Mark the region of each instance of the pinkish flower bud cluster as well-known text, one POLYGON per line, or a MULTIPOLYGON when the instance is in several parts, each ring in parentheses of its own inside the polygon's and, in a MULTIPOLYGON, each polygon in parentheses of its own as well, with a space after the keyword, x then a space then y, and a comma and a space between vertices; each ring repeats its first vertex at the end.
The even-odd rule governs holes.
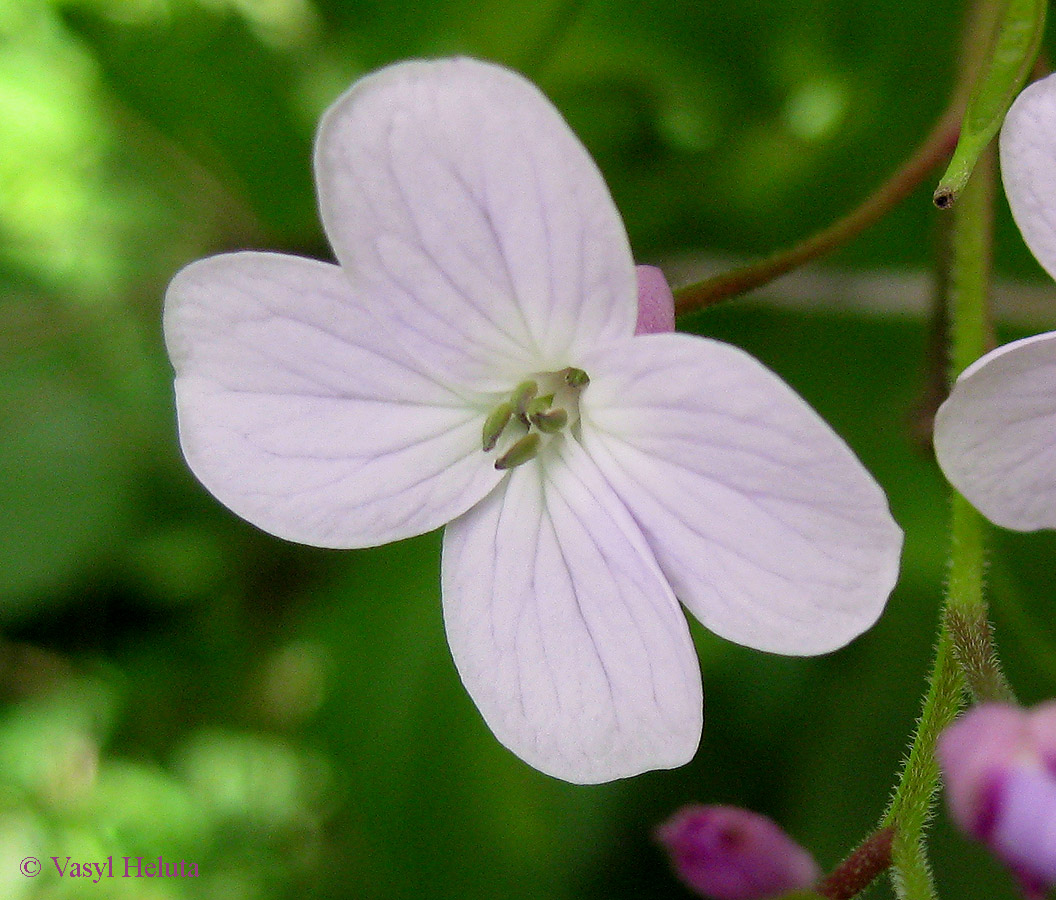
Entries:
POLYGON ((699 894, 712 900, 761 900, 813 885, 821 875, 820 870, 810 853, 792 839, 772 820, 755 812, 732 806, 686 806, 657 830, 657 838, 669 854, 676 872, 686 885, 699 894))
POLYGON ((975 707, 941 734, 936 751, 945 777, 950 813, 961 828, 984 844, 1013 871, 1027 893, 1038 897, 1056 884, 1056 702, 1050 701, 1030 710, 1004 704, 990 703, 975 707))

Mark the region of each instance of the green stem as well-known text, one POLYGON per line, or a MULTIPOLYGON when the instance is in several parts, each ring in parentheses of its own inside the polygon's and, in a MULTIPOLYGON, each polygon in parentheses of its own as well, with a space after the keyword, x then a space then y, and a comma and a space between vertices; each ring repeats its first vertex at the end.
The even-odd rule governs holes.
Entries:
POLYGON ((928 689, 909 754, 903 767, 898 787, 881 824, 881 828, 894 827, 895 833, 892 849, 892 880, 899 900, 932 900, 936 896, 930 868, 924 846, 924 832, 931 815, 934 798, 938 786, 939 772, 934 750, 939 733, 956 717, 962 706, 964 695, 964 677, 953 656, 952 639, 948 627, 943 623, 940 630, 928 689))
POLYGON ((995 161, 992 147, 979 160, 973 176, 952 213, 953 218, 949 280, 950 384, 972 363, 990 349, 992 342, 988 308, 993 236, 993 197, 995 186, 995 161))
MULTIPOLYGON (((892 880, 899 900, 934 900, 936 894, 923 838, 939 784, 939 771, 934 751, 939 734, 957 715, 963 704, 966 684, 978 695, 1000 695, 1008 690, 996 662, 983 593, 984 552, 983 525, 977 514, 961 497, 954 497, 951 512, 951 538, 949 587, 944 605, 934 666, 919 725, 897 791, 882 824, 896 826, 892 858, 892 880)), ((990 342, 987 312, 992 241, 992 208, 995 166, 992 152, 987 152, 981 160, 952 213, 948 283, 951 381, 986 350, 990 342)), ((986 6, 976 8, 976 15, 986 20, 986 6)))
POLYGON ((944 612, 944 623, 951 633, 955 656, 964 673, 975 700, 1015 703, 1015 697, 1000 667, 994 645, 992 628, 984 595, 984 579, 985 557, 984 538, 985 524, 976 510, 958 493, 953 491, 951 516, 952 522, 951 560, 947 600, 944 612))
MULTIPOLYGON (((983 153, 953 212, 950 282, 950 378, 951 384, 962 371, 991 348, 993 341, 988 307, 993 238, 993 199, 996 177, 996 162, 993 147, 983 153)), ((953 491, 951 515, 951 560, 947 600, 944 618, 953 639, 954 652, 976 700, 1014 701, 1014 696, 998 664, 984 591, 985 549, 985 522, 965 499, 953 491)))
POLYGON ((881 218, 914 190, 932 170, 951 157, 957 145, 962 118, 979 71, 994 40, 994 33, 1004 6, 999 0, 974 0, 962 40, 957 84, 948 106, 924 141, 913 154, 889 179, 857 208, 841 219, 798 244, 758 262, 675 290, 676 314, 680 315, 714 305, 726 299, 760 287, 805 263, 823 255, 849 241, 881 218))

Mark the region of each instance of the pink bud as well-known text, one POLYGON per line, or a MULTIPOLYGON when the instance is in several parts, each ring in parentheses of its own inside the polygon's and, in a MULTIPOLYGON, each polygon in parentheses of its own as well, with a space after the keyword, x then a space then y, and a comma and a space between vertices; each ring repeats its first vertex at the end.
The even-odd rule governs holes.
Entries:
POLYGON ((760 900, 813 885, 820 876, 820 871, 812 856, 769 818, 741 808, 726 806, 687 806, 658 828, 657 838, 668 851, 677 874, 694 891, 713 900, 760 900))
POLYGON ((635 334, 673 332, 675 327, 674 302, 672 292, 662 271, 657 267, 640 265, 636 267, 638 283, 638 318, 635 334))
POLYGON ((1015 872, 1027 892, 1038 895, 1056 884, 1056 702, 1047 702, 1030 711, 1006 704, 989 703, 975 707, 941 734, 936 751, 945 776, 948 804, 953 818, 961 828, 983 843, 1015 872))

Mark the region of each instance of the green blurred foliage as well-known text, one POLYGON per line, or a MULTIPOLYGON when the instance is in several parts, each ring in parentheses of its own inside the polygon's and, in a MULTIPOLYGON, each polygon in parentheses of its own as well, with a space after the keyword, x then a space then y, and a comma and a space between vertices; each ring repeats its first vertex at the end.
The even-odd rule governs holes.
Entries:
MULTIPOLYGON (((961 8, 952 0, 703 3, 666 0, 0 0, 0 700, 0 895, 13 898, 457 898, 639 898, 684 896, 651 841, 651 828, 683 802, 741 803, 774 816, 830 866, 880 817, 917 712, 944 578, 946 500, 942 480, 910 428, 927 378, 924 321, 785 311, 742 301, 691 319, 683 327, 742 345, 780 373, 833 423, 884 485, 907 538, 903 578, 880 625, 849 648, 823 659, 787 659, 746 651, 696 629, 707 691, 706 740, 690 766, 601 787, 572 787, 531 771, 494 742, 456 678, 440 622, 436 535, 372 551, 339 554, 286 545, 234 519, 197 485, 180 460, 160 326, 161 296, 172 272, 193 258, 230 247, 257 247, 330 257, 315 214, 309 152, 318 113, 359 74, 399 58, 467 52, 524 69, 552 96, 603 168, 642 260, 688 251, 744 257, 775 249, 824 225, 865 196, 920 140, 946 101, 961 8), (197 863, 200 879, 116 879, 101 886, 58 877, 47 857, 161 856, 197 863), (48 864, 35 880, 18 874, 18 860, 32 853, 48 864)), ((994 586, 999 640, 1021 696, 1034 701, 1052 692, 1055 631, 1048 623, 1056 538, 996 536, 994 586)), ((934 218, 929 186, 837 256, 845 267, 928 267, 934 218)), ((939 882, 948 897, 1014 897, 1008 876, 939 820, 935 845, 939 882)), ((1001 225, 1002 270, 1037 274, 1005 217, 1001 225)))

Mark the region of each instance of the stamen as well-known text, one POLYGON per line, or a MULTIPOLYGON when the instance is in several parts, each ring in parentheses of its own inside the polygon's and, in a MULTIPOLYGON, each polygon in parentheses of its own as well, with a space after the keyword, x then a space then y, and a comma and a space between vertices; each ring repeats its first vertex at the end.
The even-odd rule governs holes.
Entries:
POLYGON ((495 465, 496 470, 505 470, 513 468, 529 461, 535 457, 539 451, 541 439, 538 433, 529 433, 513 444, 502 457, 496 460, 495 465))
POLYGON ((585 387, 590 381, 589 377, 585 371, 581 369, 573 367, 568 367, 558 373, 570 387, 577 388, 585 387))
POLYGON ((568 417, 566 410, 562 408, 555 408, 549 410, 536 412, 530 415, 531 422, 540 432, 548 434, 556 433, 561 430, 567 425, 568 417))
POLYGON ((482 443, 484 452, 490 452, 496 445, 512 416, 514 408, 512 402, 506 401, 497 406, 488 416, 484 423, 482 431, 482 443))
POLYGON ((539 413, 545 412, 550 408, 554 400, 554 395, 552 393, 541 397, 537 397, 528 404, 525 411, 525 414, 529 420, 539 413))
POLYGON ((524 381, 515 390, 512 395, 511 400, 514 410, 519 419, 526 425, 528 424, 528 417, 527 406, 535 397, 539 387, 535 381, 524 381))

